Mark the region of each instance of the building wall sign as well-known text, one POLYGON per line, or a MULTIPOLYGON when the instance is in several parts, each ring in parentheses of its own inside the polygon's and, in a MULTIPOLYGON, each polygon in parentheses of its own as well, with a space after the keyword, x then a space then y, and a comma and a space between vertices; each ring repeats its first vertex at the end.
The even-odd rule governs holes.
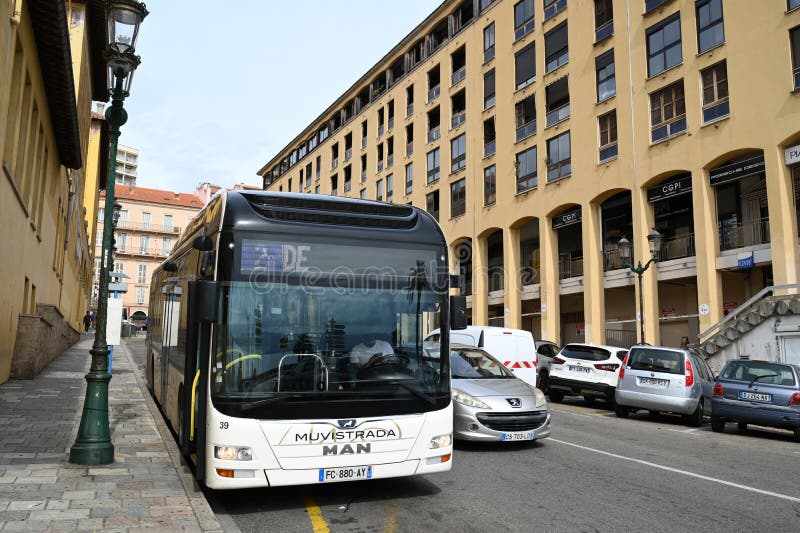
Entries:
POLYGON ((669 179, 656 186, 652 187, 647 190, 647 194, 648 202, 652 203, 657 201, 691 192, 691 174, 686 173, 669 179))
POLYGON ((796 145, 785 149, 785 161, 786 165, 792 165, 800 163, 800 145, 796 145))
POLYGON ((755 174, 764 172, 765 168, 765 164, 763 154, 741 161, 719 167, 710 171, 710 181, 711 185, 718 185, 722 183, 740 179, 755 174))
POLYGON ((552 217, 552 229, 558 229, 580 223, 581 221, 581 208, 565 211, 564 213, 552 217))

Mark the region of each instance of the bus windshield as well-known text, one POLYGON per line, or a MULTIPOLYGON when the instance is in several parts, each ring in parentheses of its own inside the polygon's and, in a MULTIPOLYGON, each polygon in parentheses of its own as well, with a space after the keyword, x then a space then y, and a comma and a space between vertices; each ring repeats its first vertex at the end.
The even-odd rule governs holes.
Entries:
POLYGON ((216 403, 236 404, 241 415, 250 417, 249 408, 269 404, 271 409, 258 409, 258 417, 268 417, 284 410, 275 408, 282 400, 297 403, 355 400, 405 399, 413 402, 421 412, 449 399, 449 368, 437 358, 432 358, 421 348, 425 333, 439 326, 448 291, 438 289, 436 263, 441 252, 435 248, 416 250, 386 251, 369 247, 328 245, 323 248, 292 246, 295 251, 289 253, 278 244, 244 240, 239 268, 240 279, 221 283, 220 310, 211 374, 212 397, 216 403), (303 271, 296 270, 302 257, 303 271))

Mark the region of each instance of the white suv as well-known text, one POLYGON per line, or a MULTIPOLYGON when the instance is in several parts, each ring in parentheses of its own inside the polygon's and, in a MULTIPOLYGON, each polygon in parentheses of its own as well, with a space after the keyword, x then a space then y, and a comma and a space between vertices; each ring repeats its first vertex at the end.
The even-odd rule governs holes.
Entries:
POLYGON ((619 347, 589 344, 567 344, 551 362, 549 377, 549 386, 548 395, 550 400, 554 402, 560 402, 565 395, 582 395, 588 401, 592 401, 598 397, 604 398, 608 403, 614 405, 615 391, 619 379, 618 371, 627 353, 627 349, 619 347))

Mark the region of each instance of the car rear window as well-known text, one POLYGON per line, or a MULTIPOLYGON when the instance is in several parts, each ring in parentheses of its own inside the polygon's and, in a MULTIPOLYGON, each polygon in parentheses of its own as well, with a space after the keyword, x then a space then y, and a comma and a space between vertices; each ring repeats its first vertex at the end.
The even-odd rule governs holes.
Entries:
POLYGON ((684 374, 684 353, 669 350, 633 348, 630 353, 629 364, 631 369, 682 375, 684 374))
POLYGON ((561 355, 568 358, 594 361, 598 361, 608 359, 611 354, 608 350, 599 347, 580 345, 567 345, 561 350, 561 355))
POLYGON ((749 382, 757 378, 759 383, 795 386, 796 382, 794 375, 790 366, 777 363, 744 360, 740 361, 731 361, 723 371, 721 377, 725 379, 743 381, 749 382))

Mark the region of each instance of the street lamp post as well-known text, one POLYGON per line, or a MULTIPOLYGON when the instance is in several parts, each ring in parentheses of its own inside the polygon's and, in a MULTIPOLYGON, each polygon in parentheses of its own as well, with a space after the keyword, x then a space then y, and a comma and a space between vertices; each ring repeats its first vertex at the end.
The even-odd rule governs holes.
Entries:
POLYGON ((648 269, 651 264, 656 261, 661 249, 662 236, 655 228, 647 235, 651 257, 643 266, 640 260, 637 266, 633 266, 632 255, 632 247, 630 242, 623 236, 618 243, 623 268, 628 268, 637 275, 638 279, 639 299, 639 318, 640 328, 639 343, 645 343, 642 281, 643 275, 648 269))
POLYGON ((84 465, 95 465, 108 464, 114 462, 114 449, 110 436, 108 409, 108 386, 111 376, 108 371, 109 348, 107 344, 106 332, 109 274, 113 267, 113 231, 120 214, 114 196, 115 174, 118 139, 120 135, 120 127, 127 122, 127 114, 122 103, 129 93, 133 73, 140 63, 140 58, 134 53, 139 26, 148 13, 145 4, 132 0, 106 0, 106 10, 109 42, 106 54, 112 103, 105 113, 105 118, 109 125, 108 173, 106 183, 106 192, 97 316, 94 345, 90 351, 92 359, 89 373, 85 377, 87 384, 83 410, 77 437, 70 450, 69 462, 84 465))

